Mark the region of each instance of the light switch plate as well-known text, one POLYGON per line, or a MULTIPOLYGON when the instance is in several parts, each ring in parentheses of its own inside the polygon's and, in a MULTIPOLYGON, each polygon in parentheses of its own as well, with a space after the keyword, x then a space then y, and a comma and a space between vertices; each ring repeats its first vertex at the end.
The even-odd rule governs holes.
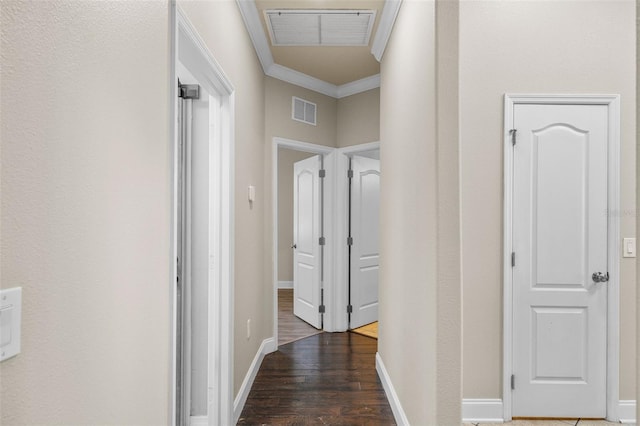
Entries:
POLYGON ((636 238, 623 238, 623 257, 628 258, 635 258, 636 256, 636 238))
POLYGON ((0 361, 3 361, 20 353, 21 349, 21 288, 17 287, 9 289, 0 290, 0 361))

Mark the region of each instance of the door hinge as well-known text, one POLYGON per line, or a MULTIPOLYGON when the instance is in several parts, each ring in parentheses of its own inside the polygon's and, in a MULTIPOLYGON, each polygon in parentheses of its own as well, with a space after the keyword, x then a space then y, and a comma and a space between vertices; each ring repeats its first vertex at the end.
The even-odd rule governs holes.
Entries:
POLYGON ((326 244, 326 240, 325 237, 320 237, 319 240, 319 245, 324 246, 326 244))
POLYGON ((351 314, 353 311, 353 307, 352 305, 348 305, 347 308, 347 313, 351 314))
POLYGON ((349 171, 348 169, 347 175, 349 179, 352 179, 353 177, 353 171, 351 168, 349 171))
POLYGON ((511 129, 509 132, 509 133, 511 137, 512 146, 515 146, 516 144, 516 137, 517 129, 511 129))
POLYGON ((516 261, 516 256, 515 252, 512 252, 511 257, 511 266, 514 267, 515 267, 516 261))
POLYGON ((511 375, 511 389, 514 390, 515 390, 515 375, 511 375))
POLYGON ((179 87, 179 97, 185 99, 199 99, 199 85, 195 84, 179 84, 178 89, 179 87))
POLYGON ((319 172, 319 177, 321 178, 325 178, 326 174, 326 170, 324 169, 320 169, 319 172))
POLYGON ((325 305, 320 305, 319 308, 319 313, 324 314, 325 312, 325 305))
POLYGON ((353 244, 353 237, 348 237, 347 240, 347 244, 348 246, 352 246, 353 244))

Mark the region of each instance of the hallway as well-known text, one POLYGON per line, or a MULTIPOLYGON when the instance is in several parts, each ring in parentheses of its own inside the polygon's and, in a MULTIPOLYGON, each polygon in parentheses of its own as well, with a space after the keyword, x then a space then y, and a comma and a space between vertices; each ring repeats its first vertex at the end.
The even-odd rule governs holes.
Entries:
POLYGON ((320 424, 343 425, 395 425, 392 412, 375 370, 375 358, 377 340, 349 332, 343 333, 322 333, 281 346, 277 352, 267 355, 263 361, 239 420, 238 425, 285 425, 302 424, 307 425, 320 424))

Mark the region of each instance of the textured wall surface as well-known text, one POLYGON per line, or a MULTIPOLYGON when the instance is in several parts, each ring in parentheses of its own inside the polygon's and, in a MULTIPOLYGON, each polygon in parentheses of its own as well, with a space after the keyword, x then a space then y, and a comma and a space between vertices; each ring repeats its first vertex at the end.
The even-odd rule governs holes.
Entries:
POLYGON ((22 354, 0 364, 0 423, 8 425, 31 424, 168 424, 170 401, 170 223, 171 175, 168 127, 169 39, 167 2, 2 1, 0 5, 1 49, 1 176, 2 288, 23 287, 22 354))
MULTIPOLYGON (((464 1, 460 7, 460 72, 462 227, 464 294, 464 398, 502 398, 502 282, 503 104, 504 93, 612 93, 621 95, 621 207, 621 238, 635 236, 635 1, 560 2, 520 1, 464 1), (546 29, 540 32, 541 21, 546 29)), ((620 316, 621 322, 620 399, 633 399, 635 394, 635 293, 635 261, 623 258, 620 265, 621 279, 620 316)))
POLYGON ((455 100, 437 99, 436 93, 456 93, 456 57, 441 64, 435 62, 439 47, 456 46, 457 27, 447 25, 458 20, 455 11, 449 15, 439 12, 434 1, 410 1, 403 3, 382 61, 380 106, 381 170, 381 196, 379 352, 410 424, 459 424, 461 419, 460 402, 460 326, 460 296, 458 219, 457 152, 457 110, 455 100), (437 73, 451 73, 451 79, 437 79, 437 73))

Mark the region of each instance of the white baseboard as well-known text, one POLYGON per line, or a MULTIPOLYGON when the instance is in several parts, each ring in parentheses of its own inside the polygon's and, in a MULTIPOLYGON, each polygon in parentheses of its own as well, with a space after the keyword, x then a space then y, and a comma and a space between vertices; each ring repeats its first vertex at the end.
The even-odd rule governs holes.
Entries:
POLYGON ((627 424, 636 424, 636 400, 620 400, 619 403, 618 413, 620 422, 627 424))
POLYGON ((265 355, 273 352, 277 349, 274 337, 263 340, 252 362, 235 399, 234 404, 234 424, 237 424, 256 376, 258 372, 265 355))
POLYGON ((191 416, 190 419, 190 426, 208 426, 208 417, 206 416, 191 416))
POLYGON ((293 281, 278 281, 278 289, 293 289, 293 281))
POLYGON ((379 353, 376 353, 376 370, 383 386, 394 416, 396 422, 398 426, 409 426, 409 422, 393 386, 390 378, 379 353))
MULTIPOLYGON (((468 423, 503 423, 503 404, 501 399, 463 399, 462 404, 463 422, 468 423)), ((619 403, 618 413, 620 422, 626 424, 636 424, 636 401, 632 400, 621 400, 619 403)))
POLYGON ((462 421, 466 423, 504 423, 503 410, 503 404, 501 399, 463 399, 462 404, 462 421))

